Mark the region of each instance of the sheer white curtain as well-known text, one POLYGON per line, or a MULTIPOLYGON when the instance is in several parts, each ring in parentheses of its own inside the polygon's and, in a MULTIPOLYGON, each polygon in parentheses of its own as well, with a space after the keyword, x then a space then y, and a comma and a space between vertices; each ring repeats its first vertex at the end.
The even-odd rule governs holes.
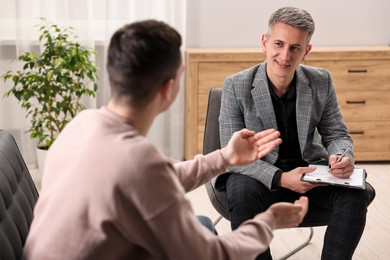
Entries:
MULTIPOLYGON (((94 48, 97 52, 96 61, 99 68, 98 96, 94 99, 84 100, 86 107, 96 108, 106 104, 109 98, 110 92, 107 75, 105 70, 106 58, 106 52, 112 32, 125 24, 138 20, 149 19, 155 19, 167 22, 181 33, 183 41, 183 50, 185 45, 186 11, 186 0, 0 0, 0 73, 2 74, 8 70, 16 67, 15 58, 26 51, 35 50, 39 52, 38 31, 34 25, 39 23, 39 18, 43 17, 49 21, 61 25, 74 27, 82 43, 94 48)), ((184 85, 182 81, 182 88, 177 99, 170 109, 158 117, 149 132, 148 137, 163 153, 175 160, 183 159, 184 143, 183 133, 184 125, 184 85)), ((25 116, 25 113, 13 97, 2 98, 7 87, 2 80, 0 86, 0 128, 12 132, 16 139, 27 163, 32 167, 36 164, 35 143, 25 132, 29 123, 25 116)))

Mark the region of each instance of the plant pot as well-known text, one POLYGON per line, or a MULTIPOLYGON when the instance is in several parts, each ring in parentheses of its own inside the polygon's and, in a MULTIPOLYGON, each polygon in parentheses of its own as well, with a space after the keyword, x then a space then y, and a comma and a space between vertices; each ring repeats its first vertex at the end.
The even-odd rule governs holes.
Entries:
POLYGON ((37 160, 38 167, 41 177, 43 173, 44 172, 44 168, 46 157, 48 150, 46 150, 42 149, 38 147, 36 148, 37 160))

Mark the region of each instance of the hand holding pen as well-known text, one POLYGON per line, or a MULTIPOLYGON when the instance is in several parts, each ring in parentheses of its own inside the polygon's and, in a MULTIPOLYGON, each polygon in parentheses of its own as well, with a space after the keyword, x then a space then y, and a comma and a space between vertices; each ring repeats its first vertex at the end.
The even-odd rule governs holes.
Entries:
POLYGON ((340 155, 331 155, 329 159, 329 171, 333 176, 341 178, 349 178, 351 175, 353 171, 354 167, 352 161, 352 159, 348 156, 346 156, 349 150, 353 148, 350 146, 340 155))

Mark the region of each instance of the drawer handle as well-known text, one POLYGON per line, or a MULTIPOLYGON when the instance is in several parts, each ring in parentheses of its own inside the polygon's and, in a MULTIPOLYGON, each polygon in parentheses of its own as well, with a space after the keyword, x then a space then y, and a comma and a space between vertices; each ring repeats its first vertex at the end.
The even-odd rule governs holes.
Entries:
POLYGON ((367 69, 355 69, 357 70, 352 69, 348 69, 348 73, 367 73, 368 72, 367 69))
POLYGON ((353 135, 364 135, 364 131, 351 131, 350 134, 353 135))
POLYGON ((364 100, 359 100, 353 101, 347 100, 346 103, 349 104, 364 104, 367 102, 364 100))

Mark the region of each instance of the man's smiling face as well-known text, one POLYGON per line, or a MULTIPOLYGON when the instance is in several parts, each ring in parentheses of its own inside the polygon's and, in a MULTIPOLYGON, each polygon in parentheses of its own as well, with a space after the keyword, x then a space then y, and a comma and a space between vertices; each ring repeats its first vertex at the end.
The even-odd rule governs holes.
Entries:
POLYGON ((308 44, 309 38, 309 33, 305 30, 299 29, 284 23, 278 22, 270 32, 262 37, 262 44, 263 50, 266 54, 267 58, 267 75, 274 84, 281 81, 290 81, 293 79, 295 71, 301 61, 303 61, 306 55, 311 50, 311 45, 308 44))

